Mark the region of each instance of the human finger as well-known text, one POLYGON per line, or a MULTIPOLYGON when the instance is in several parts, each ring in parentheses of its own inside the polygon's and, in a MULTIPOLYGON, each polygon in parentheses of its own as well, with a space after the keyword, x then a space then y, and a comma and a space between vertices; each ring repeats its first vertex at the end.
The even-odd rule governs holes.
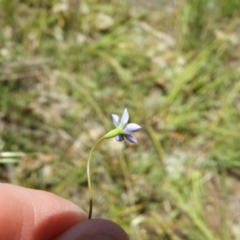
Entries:
POLYGON ((30 189, 12 185, 3 183, 0 183, 0 239, 17 240, 23 239, 34 240, 51 240, 55 238, 77 223, 87 219, 87 214, 76 205, 73 203, 67 200, 48 192, 30 189))

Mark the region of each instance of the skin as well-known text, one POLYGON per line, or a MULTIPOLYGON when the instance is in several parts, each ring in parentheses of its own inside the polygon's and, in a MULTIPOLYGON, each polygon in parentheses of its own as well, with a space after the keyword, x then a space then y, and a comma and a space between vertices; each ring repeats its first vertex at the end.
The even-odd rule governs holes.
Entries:
POLYGON ((129 240, 129 238, 121 227, 111 221, 102 219, 94 219, 88 220, 85 212, 73 203, 67 200, 48 192, 30 189, 3 183, 0 183, 0 239, 17 240, 54 240, 52 239, 61 240, 104 240, 129 240))

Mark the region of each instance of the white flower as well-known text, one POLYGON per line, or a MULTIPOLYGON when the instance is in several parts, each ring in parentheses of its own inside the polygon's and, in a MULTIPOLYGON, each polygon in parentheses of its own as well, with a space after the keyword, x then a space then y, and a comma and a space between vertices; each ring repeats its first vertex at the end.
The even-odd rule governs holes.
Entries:
POLYGON ((121 128, 122 130, 122 132, 114 138, 118 141, 123 141, 125 137, 128 141, 129 141, 136 144, 138 143, 137 139, 131 134, 134 132, 136 132, 140 130, 141 128, 142 127, 135 123, 130 123, 128 124, 129 119, 129 115, 127 109, 125 108, 124 110, 120 122, 119 119, 120 119, 118 115, 114 114, 112 114, 112 116, 113 122, 116 128, 121 128))

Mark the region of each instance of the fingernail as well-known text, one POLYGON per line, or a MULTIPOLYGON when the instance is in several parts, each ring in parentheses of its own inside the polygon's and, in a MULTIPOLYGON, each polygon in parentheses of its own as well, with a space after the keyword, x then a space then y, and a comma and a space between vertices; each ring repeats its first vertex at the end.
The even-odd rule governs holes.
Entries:
POLYGON ((108 220, 102 219, 92 219, 90 220, 86 220, 79 223, 75 225, 62 234, 62 235, 55 239, 56 240, 130 240, 125 232, 120 226, 113 222, 108 220))

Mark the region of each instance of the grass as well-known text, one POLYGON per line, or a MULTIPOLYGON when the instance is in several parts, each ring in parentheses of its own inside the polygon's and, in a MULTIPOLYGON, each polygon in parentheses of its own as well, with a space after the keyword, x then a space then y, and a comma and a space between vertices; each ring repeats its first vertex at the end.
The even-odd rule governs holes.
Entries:
POLYGON ((88 198, 86 168, 86 160, 89 152, 96 140, 112 128, 111 113, 121 114, 125 106, 129 110, 132 122, 139 123, 143 128, 141 132, 136 134, 140 145, 134 146, 125 142, 121 145, 113 140, 104 141, 93 154, 92 164, 93 195, 94 199, 93 216, 111 219, 121 225, 133 239, 210 239, 240 239, 238 208, 240 140, 239 107, 239 54, 240 44, 238 35, 240 14, 237 1, 183 1, 160 6, 153 1, 136 6, 128 2, 88 0, 75 5, 56 1, 4 1, 0 2, 1 19, 0 46, 0 122, 2 158, 0 169, 0 181, 16 183, 24 186, 51 191, 76 203, 88 212, 88 198))

